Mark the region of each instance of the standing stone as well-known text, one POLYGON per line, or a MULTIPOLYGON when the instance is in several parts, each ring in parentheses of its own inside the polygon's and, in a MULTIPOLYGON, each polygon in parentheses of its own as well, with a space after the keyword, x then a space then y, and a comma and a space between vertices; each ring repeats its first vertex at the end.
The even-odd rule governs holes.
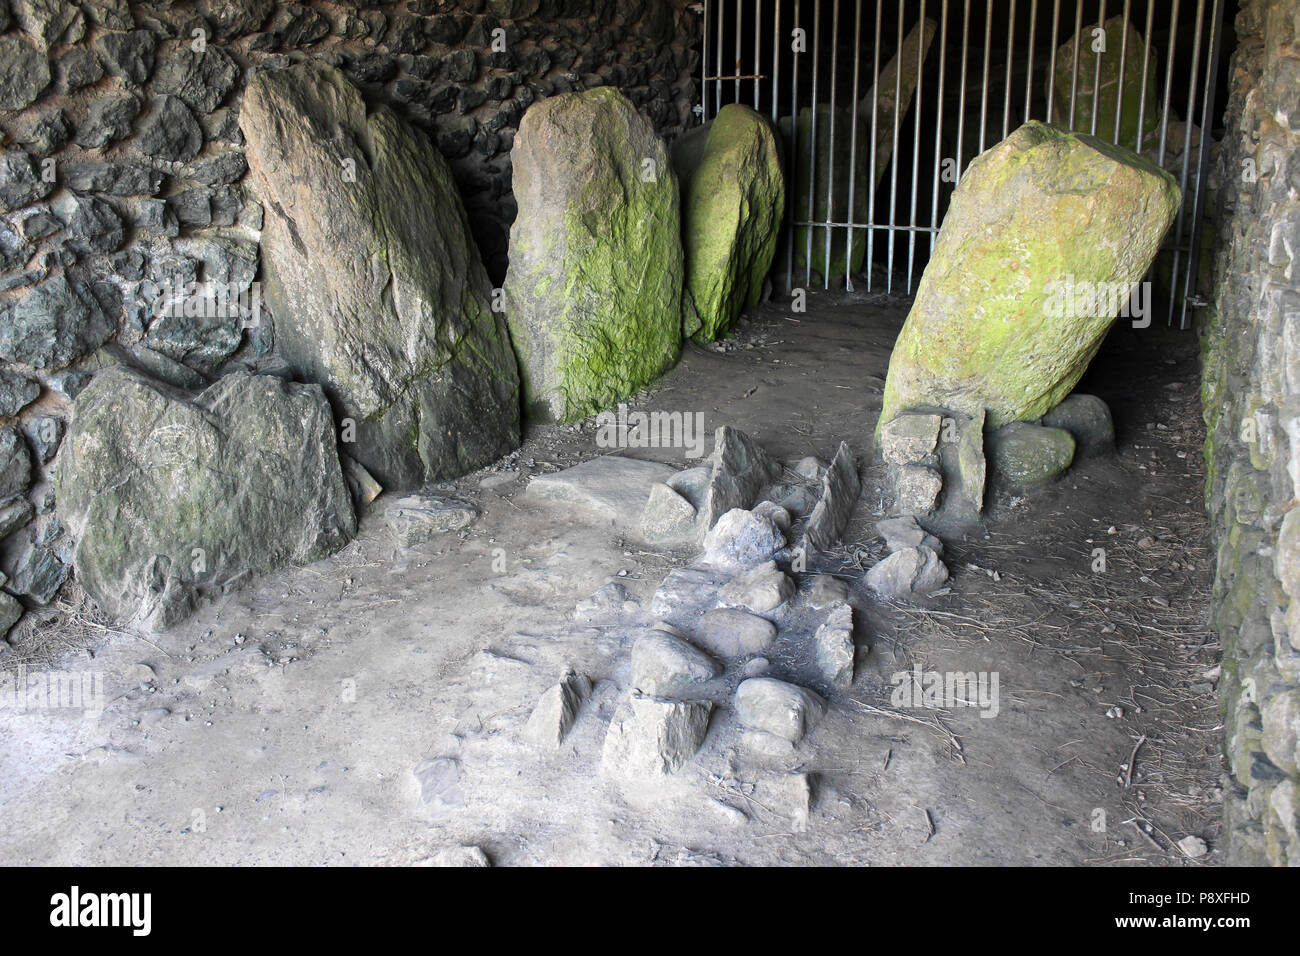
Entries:
POLYGON ((853 512, 861 491, 861 484, 855 461, 847 443, 841 442, 836 454, 822 479, 822 492, 809 518, 801 544, 801 551, 805 553, 824 550, 837 543, 853 512))
POLYGON ((1180 206, 1180 192, 1172 177, 1143 158, 1091 138, 1031 121, 974 161, 954 193, 933 256, 921 280, 913 306, 895 345, 883 397, 882 423, 908 407, 934 405, 974 415, 986 410, 991 429, 1011 421, 1037 419, 1064 399, 1087 368, 1116 316, 1102 309, 1100 315, 1077 314, 1079 310, 1059 307, 1061 283, 1103 283, 1126 291, 1145 274, 1180 206))
POLYGON ((320 382, 344 422, 343 440, 349 439, 347 420, 355 422, 355 440, 344 448, 386 487, 406 490, 428 481, 459 476, 505 454, 519 443, 518 374, 504 321, 491 308, 491 286, 469 232, 467 218, 447 164, 425 138, 384 108, 368 116, 359 91, 337 70, 313 61, 280 71, 259 73, 246 91, 240 114, 252 179, 267 209, 262 239, 265 296, 276 317, 276 349, 306 381, 320 382))
POLYGON ((726 333, 742 310, 757 304, 774 255, 785 202, 784 181, 777 141, 769 123, 755 111, 738 103, 725 106, 712 123, 700 164, 682 185, 683 242, 685 259, 684 330, 698 341, 709 342, 726 333))
POLYGON ((845 602, 832 608, 825 621, 817 630, 814 637, 814 654, 817 665, 824 679, 834 687, 845 688, 852 685, 854 670, 853 617, 851 606, 845 602))
POLYGON ((164 629, 191 612, 197 594, 228 588, 252 575, 323 557, 345 544, 355 531, 355 518, 336 453, 330 409, 318 387, 240 372, 227 375, 198 395, 177 391, 120 365, 99 372, 75 400, 73 419, 53 476, 60 515, 76 542, 73 561, 79 583, 104 611, 118 621, 138 620, 164 629))
POLYGON ((570 668, 566 668, 561 676, 560 681, 543 693, 524 728, 524 738, 537 745, 551 749, 559 747, 575 721, 582 703, 592 690, 588 677, 577 674, 570 668))
MULTIPOLYGON (((1138 123, 1144 89, 1143 62, 1147 55, 1142 34, 1122 16, 1114 16, 1105 21, 1103 52, 1096 52, 1102 39, 1096 23, 1082 27, 1081 33, 1058 48, 1051 85, 1054 124, 1084 133, 1092 133, 1094 110, 1094 82, 1097 76, 1097 62, 1100 58, 1100 93, 1096 97, 1096 136, 1108 142, 1113 141, 1117 108, 1120 114, 1120 145, 1127 149, 1138 150, 1138 123), (1078 51, 1077 84, 1073 82, 1076 47, 1078 51), (1072 90, 1075 110, 1071 116, 1072 90)), ((1151 146, 1160 127, 1161 106, 1157 96, 1158 65, 1164 62, 1152 45, 1145 83, 1145 105, 1142 120, 1143 148, 1151 146)))
POLYGON ((750 508, 761 490, 779 476, 782 467, 745 433, 730 426, 721 426, 716 430, 714 451, 708 461, 711 471, 700 508, 699 531, 705 534, 727 511, 750 508))
POLYGON ((649 123, 617 89, 604 87, 539 100, 524 113, 511 152, 514 195, 519 209, 510 234, 510 260, 505 289, 510 328, 523 373, 526 413, 538 420, 574 421, 612 406, 654 380, 676 361, 681 343, 682 256, 677 181, 664 146, 649 123))

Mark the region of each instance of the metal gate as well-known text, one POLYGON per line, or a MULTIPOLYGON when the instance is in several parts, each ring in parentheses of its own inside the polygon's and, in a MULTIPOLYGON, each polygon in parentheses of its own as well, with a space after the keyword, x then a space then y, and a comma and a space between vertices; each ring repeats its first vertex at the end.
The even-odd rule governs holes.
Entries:
POLYGON ((705 0, 703 11, 700 121, 707 121, 729 102, 747 104, 769 117, 782 134, 787 160, 787 210, 783 246, 773 270, 787 287, 840 284, 911 291, 933 248, 951 190, 974 157, 1032 118, 1087 132, 1143 154, 1176 174, 1185 202, 1148 279, 1161 291, 1170 324, 1189 325, 1189 309, 1203 303, 1199 283, 1220 48, 1226 0, 821 0, 705 0))

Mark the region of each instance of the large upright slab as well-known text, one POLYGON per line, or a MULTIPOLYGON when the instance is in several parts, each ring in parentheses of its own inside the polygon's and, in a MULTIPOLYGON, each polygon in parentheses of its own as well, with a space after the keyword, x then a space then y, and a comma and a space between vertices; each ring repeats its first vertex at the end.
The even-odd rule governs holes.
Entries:
MULTIPOLYGON (((266 300, 274 314, 276 348, 304 379, 322 384, 339 417, 355 422, 355 440, 344 447, 387 487, 402 489, 468 472, 511 450, 519 441, 518 373, 503 317, 491 310, 491 286, 469 232, 466 215, 446 162, 425 136, 384 108, 368 115, 360 93, 337 69, 309 61, 284 70, 260 72, 247 87, 240 113, 251 177, 267 211, 262 240, 266 300)), ((343 440, 354 437, 344 421, 343 440)))
POLYGON ((891 358, 880 421, 889 423, 900 410, 933 405, 976 416, 986 411, 990 429, 1012 421, 1038 419, 1067 396, 1090 363, 1133 285, 1144 276, 1177 212, 1181 193, 1171 176, 1138 155, 1093 138, 1032 121, 973 161, 955 192, 936 245, 891 358))
POLYGON ((757 304, 776 249, 780 223, 784 212, 785 191, 778 144, 770 124, 757 112, 740 104, 725 105, 711 125, 699 164, 683 183, 683 240, 685 259, 684 331, 702 343, 712 341, 728 331, 742 310, 757 304))
POLYGON ((523 373, 525 410, 535 420, 573 421, 606 409, 653 381, 677 359, 681 343, 682 258, 678 185, 665 148, 648 121, 614 88, 602 87, 543 99, 531 106, 521 121, 512 149, 513 185, 518 211, 510 235, 510 260, 505 289, 510 330, 523 373))

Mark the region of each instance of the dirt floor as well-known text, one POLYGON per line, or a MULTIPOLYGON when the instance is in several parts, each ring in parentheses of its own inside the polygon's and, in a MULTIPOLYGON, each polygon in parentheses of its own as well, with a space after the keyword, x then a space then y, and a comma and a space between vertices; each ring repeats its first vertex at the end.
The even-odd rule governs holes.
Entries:
MULTIPOLYGON (((629 789, 599 773, 603 732, 627 679, 629 631, 576 607, 612 579, 644 607, 664 575, 692 556, 648 546, 622 527, 523 495, 529 478, 598 455, 594 426, 535 429, 508 462, 445 486, 483 511, 473 526, 415 550, 398 550, 377 504, 354 542, 327 561, 278 573, 217 601, 169 633, 145 636, 107 630, 74 597, 19 627, 0 668, 94 673, 104 680, 104 711, 0 708, 0 864, 415 864, 450 846, 480 845, 494 864, 1214 865, 1218 860, 1222 728, 1214 691, 1219 651, 1206 627, 1209 580, 1195 346, 1191 333, 1118 331, 1081 387, 1110 401, 1117 422, 1118 456, 1080 463, 1061 480, 1030 495, 993 494, 985 530, 946 540, 950 587, 925 607, 880 605, 860 577, 884 551, 872 528, 884 500, 870 445, 891 346, 909 303, 899 298, 819 293, 795 316, 784 301, 764 305, 720 348, 688 347, 679 366, 633 407, 703 412, 708 430, 734 424, 781 458, 830 457, 844 439, 863 462, 864 493, 843 545, 819 564, 851 584, 858 622, 857 680, 792 756, 768 757, 742 747, 727 708, 718 708, 698 757, 659 786, 629 789), (990 719, 973 707, 901 708, 891 704, 891 674, 913 668, 999 673, 1000 710, 990 719), (519 737, 533 704, 569 663, 597 685, 560 751, 545 753, 519 737), (434 756, 458 761, 458 807, 422 809, 412 768, 434 756), (1191 834, 1207 840, 1210 855, 1192 861, 1175 844, 1191 834), (808 774, 812 806, 804 818, 790 772, 808 774), (1095 548, 1106 549, 1106 570, 1094 572, 1095 548)), ((638 449, 620 453, 690 466, 680 449, 638 449)))

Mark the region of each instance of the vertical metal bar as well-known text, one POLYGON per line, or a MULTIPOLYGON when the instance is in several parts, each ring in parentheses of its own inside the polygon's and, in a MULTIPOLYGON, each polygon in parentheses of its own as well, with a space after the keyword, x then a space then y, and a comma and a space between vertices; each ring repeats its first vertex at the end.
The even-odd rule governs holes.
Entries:
POLYGON ((1036 37, 1038 5, 1038 0, 1030 0, 1030 16, 1029 33, 1027 49, 1027 72, 1024 114, 1023 122, 1027 122, 1031 119, 1034 70, 1034 57, 1036 37))
POLYGON ((858 131, 860 123, 858 117, 858 103, 860 88, 860 57, 862 13, 862 0, 855 0, 855 19, 853 49, 853 82, 850 109, 851 122, 848 197, 848 224, 845 258, 846 262, 846 292, 854 292, 851 270, 847 266, 852 260, 856 224, 855 211, 856 162, 858 131))
POLYGON ((704 0, 702 18, 702 49, 700 73, 701 91, 701 107, 700 120, 702 124, 708 121, 708 80, 709 42, 710 38, 709 23, 710 4, 708 0, 704 0))
POLYGON ((932 187, 932 204, 930 240, 930 254, 933 255, 937 237, 939 194, 939 184, 941 180, 941 159, 943 138, 944 100, 946 72, 946 56, 949 4, 949 0, 942 0, 941 16, 942 20, 940 34, 940 61, 939 66, 937 112, 935 140, 935 157, 932 187))
POLYGON ((878 138, 878 111, 883 0, 876 0, 875 34, 873 68, 870 173, 867 242, 867 284, 868 292, 872 291, 875 227, 877 142, 878 138))
POLYGON ((761 52, 760 48, 761 40, 762 16, 763 4, 757 4, 755 8, 753 64, 753 107, 756 112, 760 109, 760 81, 759 77, 762 73, 761 64, 761 52))
MULTIPOLYGON (((824 233, 825 248, 823 277, 824 287, 829 288, 832 246, 835 228, 829 224, 836 221, 834 197, 834 167, 837 154, 835 149, 839 22, 839 0, 832 0, 831 63, 829 106, 828 150, 826 163, 827 175, 827 208, 826 217, 827 223, 824 233)), ((848 270, 846 261, 846 277, 848 270)))
POLYGON ((1176 45, 1176 38, 1179 10, 1181 0, 1172 0, 1172 10, 1170 26, 1169 45, 1162 110, 1159 147, 1157 157, 1157 164, 1163 168, 1166 159, 1167 139, 1173 80, 1174 57, 1176 45))
MULTIPOLYGON (((1191 133, 1196 110, 1197 79, 1200 67, 1201 42, 1204 24, 1205 0, 1198 0, 1193 37, 1193 55, 1188 93, 1188 103, 1185 115, 1187 119, 1185 124, 1180 187, 1184 199, 1180 204, 1174 231, 1175 241, 1173 254, 1171 291, 1167 324, 1172 324, 1178 281, 1187 205, 1186 200, 1190 162, 1191 133)), ((1202 131, 1202 137, 1209 135, 1207 131, 1202 131)))
POLYGON ((722 100, 723 49, 725 14, 725 0, 718 0, 716 25, 717 31, 717 38, 715 58, 714 80, 715 98, 715 116, 721 110, 722 100))
POLYGON ((1126 71, 1127 50, 1129 27, 1129 19, 1131 12, 1131 0, 1125 0, 1122 14, 1123 30, 1117 79, 1115 114, 1115 120, 1112 141, 1115 145, 1120 145, 1123 110, 1124 86, 1126 71))
POLYGON ((810 121, 810 161, 808 199, 808 225, 806 229, 805 272, 805 285, 811 286, 811 266, 813 223, 815 219, 815 182, 818 169, 817 142, 817 94, 819 58, 820 12, 821 0, 814 0, 814 11, 810 121))
POLYGON ((1083 22, 1083 0, 1076 0, 1076 20, 1073 38, 1071 42, 1072 50, 1071 83, 1070 102, 1068 118, 1068 127, 1074 130, 1076 123, 1076 109, 1078 86, 1079 61, 1080 57, 1079 45, 1083 22))
POLYGON ((1144 37, 1144 47, 1142 77, 1139 102, 1138 123, 1135 146, 1135 152, 1142 154, 1144 147, 1144 132, 1147 91, 1147 83, 1149 76, 1150 58, 1152 46, 1152 32, 1154 21, 1155 4, 1152 0, 1148 0, 1148 6, 1144 37))
POLYGON ((1181 330, 1188 327, 1187 312, 1189 301, 1196 289, 1204 224, 1203 215, 1207 185, 1211 138, 1209 134, 1215 121, 1214 115, 1218 69, 1222 38, 1224 13, 1222 0, 1215 0, 1211 20, 1210 44, 1205 83, 1205 96, 1202 115, 1200 151, 1192 218, 1192 236, 1187 276, 1184 288, 1183 307, 1180 323, 1181 330))
POLYGON ((735 79, 734 84, 733 102, 737 103, 741 102, 741 76, 743 72, 741 68, 742 58, 743 6, 743 0, 736 0, 736 22, 735 29, 733 75, 735 79))
POLYGON ((908 236, 908 256, 907 293, 911 294, 913 283, 917 226, 917 211, 920 145, 921 141, 921 116, 923 109, 923 86, 924 62, 927 46, 924 42, 924 26, 926 18, 926 0, 920 0, 920 19, 918 25, 920 44, 918 49, 917 68, 917 79, 915 94, 911 193, 909 219, 910 225, 908 236))
POLYGON ((776 0, 773 21, 772 70, 771 85, 771 120, 774 128, 778 125, 779 115, 780 44, 782 39, 781 24, 781 0, 776 0))
MULTIPOLYGON (((1095 53, 1093 99, 1092 112, 1090 124, 1090 135, 1096 136, 1098 127, 1101 91, 1101 77, 1102 61, 1105 54, 1105 49, 1103 45, 1103 52, 1095 53)), ((1106 0, 1100 0, 1099 25, 1104 34, 1106 11, 1106 0)))
POLYGON ((794 287, 794 249, 796 238, 796 207, 795 194, 798 182, 799 154, 798 106, 800 53, 794 47, 795 31, 800 27, 800 10, 801 0, 794 0, 791 39, 791 65, 792 91, 791 95, 790 184, 787 194, 787 268, 786 272, 787 292, 792 292, 794 287))
POLYGON ((965 0, 962 25, 962 51, 960 73, 956 165, 955 178, 959 183, 963 170, 962 162, 964 149, 965 108, 969 41, 969 32, 971 0, 965 0))
POLYGON ((896 220, 897 206, 898 154, 901 105, 900 93, 902 85, 902 50, 904 38, 904 0, 899 0, 898 9, 898 21, 895 63, 895 74, 892 151, 890 160, 891 180, 889 211, 887 291, 892 294, 895 245, 897 224, 896 220))
POLYGON ((981 104, 979 140, 979 151, 981 155, 987 149, 986 138, 988 103, 988 91, 990 70, 992 23, 993 14, 992 7, 992 0, 986 3, 984 54, 981 94, 981 104))
POLYGON ((1054 10, 1050 46, 1050 56, 1048 74, 1047 108, 1046 121, 1051 124, 1054 119, 1057 46, 1059 37, 1059 32, 1061 5, 1061 0, 1054 0, 1054 10))
POLYGON ((1015 0, 1010 0, 1010 8, 1007 39, 1007 59, 1004 86, 1004 108, 1002 138, 1006 139, 1010 132, 1012 68, 1013 63, 1014 43, 1017 4, 1015 0))

